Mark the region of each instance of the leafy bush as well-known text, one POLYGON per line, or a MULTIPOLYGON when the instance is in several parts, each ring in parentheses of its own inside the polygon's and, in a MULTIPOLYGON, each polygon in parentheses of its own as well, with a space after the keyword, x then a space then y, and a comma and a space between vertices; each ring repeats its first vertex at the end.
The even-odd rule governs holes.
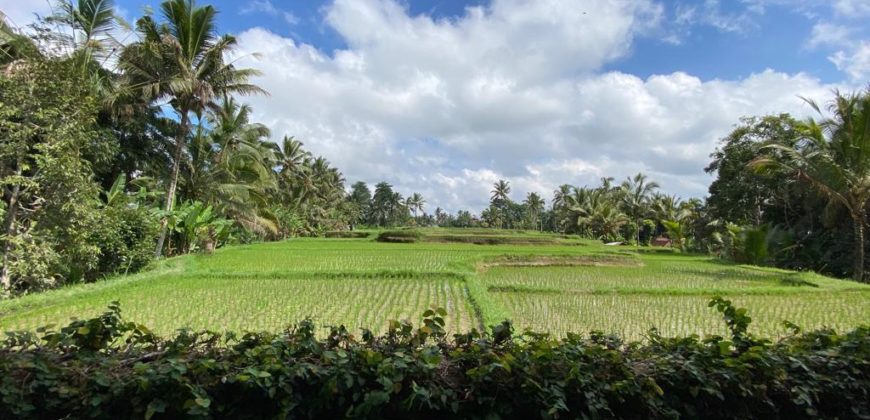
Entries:
POLYGON ((112 273, 124 273, 135 272, 147 265, 153 259, 155 242, 158 232, 158 222, 153 212, 147 207, 123 205, 119 206, 108 206, 103 213, 102 223, 94 234, 94 242, 100 244, 101 252, 98 267, 88 276, 92 278, 101 275, 112 273))
POLYGON ((710 303, 723 314, 732 336, 664 338, 652 330, 647 343, 624 343, 617 337, 595 332, 586 337, 573 334, 561 339, 528 332, 517 337, 509 321, 493 327, 489 333, 472 332, 446 337, 443 308, 425 311, 421 327, 392 320, 387 333, 378 337, 365 330, 357 337, 342 326, 329 328, 325 338, 318 338, 314 324, 308 319, 279 333, 226 334, 182 331, 172 339, 157 338, 145 327, 123 320, 117 303, 99 318, 75 321, 58 331, 49 328, 33 333, 9 333, 0 350, 0 418, 141 418, 161 417, 272 418, 336 418, 340 417, 409 418, 475 417, 480 418, 590 417, 671 418, 865 418, 870 415, 870 328, 862 327, 844 335, 827 330, 801 334, 792 324, 795 334, 774 344, 746 333, 751 318, 719 297, 710 303))
POLYGON ((384 231, 378 234, 376 240, 379 242, 402 243, 412 243, 419 242, 423 236, 419 231, 411 229, 405 229, 403 230, 398 230, 384 231))

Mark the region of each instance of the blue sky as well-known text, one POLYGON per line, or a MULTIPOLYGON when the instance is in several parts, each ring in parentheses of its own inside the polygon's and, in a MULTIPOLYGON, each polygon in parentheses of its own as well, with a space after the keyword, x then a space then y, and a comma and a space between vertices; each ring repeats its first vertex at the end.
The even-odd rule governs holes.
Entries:
MULTIPOLYGON (((339 167, 350 181, 391 181, 402 193, 422 192, 432 212, 437 205, 453 211, 463 208, 479 211, 485 205, 492 182, 502 177, 512 181, 516 200, 533 191, 549 196, 558 184, 594 184, 604 175, 622 179, 640 170, 659 181, 665 191, 685 197, 704 195, 711 178, 702 171, 717 143, 743 116, 788 112, 804 117, 811 112, 798 95, 825 101, 833 88, 851 90, 868 86, 870 72, 870 0, 471 0, 328 0, 216 0, 220 30, 238 35, 237 64, 260 69, 264 75, 256 80, 271 96, 244 98, 254 106, 256 117, 272 129, 274 138, 292 134, 339 167)), ((46 13, 45 1, 0 0, 0 9, 16 22, 27 23, 33 12, 46 13)), ((157 10, 155 1, 117 0, 119 12, 132 21, 147 7, 157 10)))
MULTIPOLYGON (((683 71, 706 80, 715 78, 728 79, 742 78, 769 68, 792 73, 805 72, 825 82, 837 82, 843 79, 843 72, 827 58, 835 49, 829 47, 808 48, 807 44, 813 35, 813 27, 820 22, 840 22, 855 29, 854 39, 870 39, 870 26, 865 19, 870 17, 859 12, 870 7, 870 2, 858 0, 842 2, 848 10, 858 9, 852 18, 838 14, 833 1, 741 1, 737 0, 709 1, 671 1, 661 2, 667 26, 638 38, 633 45, 631 54, 604 67, 645 77, 652 75, 683 71), (712 22, 698 16, 689 21, 677 23, 679 13, 693 7, 701 14, 717 13, 722 22, 712 22), (680 40, 675 43, 671 36, 680 40)), ((253 27, 264 27, 276 33, 314 46, 327 52, 348 47, 342 37, 323 21, 325 10, 332 2, 328 0, 221 0, 209 1, 199 0, 200 4, 213 4, 220 12, 219 23, 223 31, 238 33, 253 27)), ((438 19, 456 19, 465 15, 467 6, 487 6, 488 0, 407 0, 400 2, 410 15, 426 15, 438 19)), ((157 10, 159 1, 118 0, 117 4, 131 21, 148 8, 157 10)), ((577 6, 582 8, 582 1, 576 1, 577 6)))

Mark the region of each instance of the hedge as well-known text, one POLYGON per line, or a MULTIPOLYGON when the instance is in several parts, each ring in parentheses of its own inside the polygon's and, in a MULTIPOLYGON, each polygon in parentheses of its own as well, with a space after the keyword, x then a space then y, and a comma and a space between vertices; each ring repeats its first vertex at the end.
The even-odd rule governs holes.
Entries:
POLYGON ((841 335, 828 329, 804 333, 791 324, 795 333, 774 343, 748 334, 749 316, 726 300, 715 298, 710 304, 721 312, 731 336, 665 338, 651 330, 646 341, 626 343, 617 337, 596 332, 559 338, 533 333, 515 334, 509 321, 493 327, 486 333, 473 331, 448 337, 444 330, 443 309, 427 310, 420 327, 394 320, 382 336, 364 330, 357 336, 343 327, 333 327, 320 334, 309 319, 278 333, 221 334, 183 330, 170 339, 159 338, 143 326, 123 320, 117 303, 98 318, 74 321, 59 330, 44 328, 35 333, 8 333, 0 351, 0 417, 7 418, 480 418, 870 418, 870 329, 862 327, 841 335))

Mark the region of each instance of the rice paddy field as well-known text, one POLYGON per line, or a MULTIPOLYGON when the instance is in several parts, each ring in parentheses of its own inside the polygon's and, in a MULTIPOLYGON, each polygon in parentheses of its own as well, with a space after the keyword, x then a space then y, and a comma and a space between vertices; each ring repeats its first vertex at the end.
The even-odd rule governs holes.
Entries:
POLYGON ((83 318, 101 313, 110 301, 120 301, 125 318, 147 325, 160 334, 171 334, 179 328, 208 329, 219 331, 278 330, 309 316, 320 325, 345 325, 353 329, 365 327, 381 333, 390 319, 416 320, 431 304, 448 309, 448 330, 462 331, 511 318, 517 328, 562 335, 571 332, 583 333, 597 330, 639 340, 654 326, 663 335, 725 334, 724 324, 706 302, 718 294, 749 310, 753 332, 774 338, 788 333, 781 323, 786 319, 806 329, 831 327, 842 330, 870 322, 870 286, 854 282, 769 268, 728 264, 705 256, 683 255, 665 250, 606 246, 595 242, 537 233, 428 229, 417 243, 381 243, 370 239, 304 239, 222 248, 212 255, 192 255, 161 261, 145 272, 0 302, 0 330, 31 330, 44 325, 62 325, 73 317, 83 318))

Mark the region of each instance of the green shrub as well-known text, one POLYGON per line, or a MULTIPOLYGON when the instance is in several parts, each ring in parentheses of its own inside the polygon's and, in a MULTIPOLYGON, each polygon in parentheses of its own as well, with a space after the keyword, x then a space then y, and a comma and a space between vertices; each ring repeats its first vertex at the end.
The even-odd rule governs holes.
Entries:
POLYGON ((419 242, 423 236, 419 231, 412 229, 404 229, 402 230, 398 230, 384 231, 378 234, 376 239, 378 242, 401 243, 412 243, 419 242))
POLYGON ((152 211, 144 206, 124 206, 109 206, 104 211, 101 225, 94 232, 93 241, 99 244, 100 248, 99 262, 95 270, 88 274, 89 279, 108 274, 136 272, 153 260, 155 242, 158 234, 159 223, 152 211))
POLYGON ((421 327, 391 320, 387 334, 376 336, 364 329, 358 337, 342 326, 330 328, 325 338, 318 338, 309 319, 278 333, 220 334, 184 331, 169 340, 156 337, 146 328, 123 320, 117 303, 99 318, 75 321, 58 331, 47 328, 35 333, 9 333, 0 350, 0 418, 145 418, 156 417, 271 418, 275 417, 310 418, 367 417, 372 418, 535 418, 539 417, 702 418, 865 418, 870 415, 870 328, 862 327, 844 335, 825 330, 801 334, 793 324, 794 335, 773 344, 746 333, 751 318, 728 301, 716 298, 710 304, 722 313, 732 336, 663 338, 653 330, 645 343, 624 343, 617 337, 594 332, 586 336, 570 334, 563 340, 528 332, 517 337, 508 321, 493 327, 489 333, 472 332, 446 337, 443 308, 425 311, 421 327))

